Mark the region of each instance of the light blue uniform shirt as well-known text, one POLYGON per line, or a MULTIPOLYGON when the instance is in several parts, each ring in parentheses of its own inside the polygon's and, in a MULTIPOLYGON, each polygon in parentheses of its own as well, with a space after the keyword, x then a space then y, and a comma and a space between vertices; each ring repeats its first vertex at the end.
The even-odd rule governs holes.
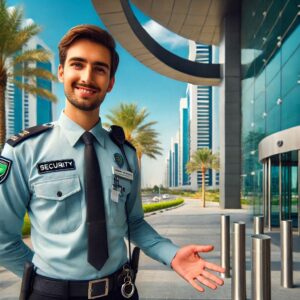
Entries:
MULTIPOLYGON (((98 157, 102 176, 108 237, 109 258, 101 270, 97 270, 87 262, 87 241, 86 208, 84 181, 84 144, 80 138, 85 130, 62 113, 58 121, 53 123, 53 128, 27 139, 14 147, 6 144, 1 155, 12 161, 11 169, 5 181, 0 184, 0 264, 21 277, 25 261, 33 261, 39 274, 54 278, 74 280, 84 280, 104 277, 118 270, 127 260, 127 251, 124 239, 127 235, 127 228, 125 208, 125 204, 127 200, 131 238, 147 255, 169 266, 178 249, 171 241, 160 236, 144 219, 140 195, 140 177, 138 164, 135 151, 125 144, 125 150, 127 158, 133 172, 133 181, 121 178, 118 183, 126 189, 119 198, 117 202, 112 200, 111 193, 114 176, 112 172, 112 167, 120 168, 114 160, 114 154, 122 152, 110 138, 107 131, 103 129, 100 122, 90 130, 96 138, 94 144, 98 157), (26 209, 31 221, 31 236, 34 253, 22 242, 21 230, 26 209), (66 167, 71 160, 74 167, 57 171, 57 161, 61 161, 66 167)), ((125 162, 122 169, 127 170, 125 162)))

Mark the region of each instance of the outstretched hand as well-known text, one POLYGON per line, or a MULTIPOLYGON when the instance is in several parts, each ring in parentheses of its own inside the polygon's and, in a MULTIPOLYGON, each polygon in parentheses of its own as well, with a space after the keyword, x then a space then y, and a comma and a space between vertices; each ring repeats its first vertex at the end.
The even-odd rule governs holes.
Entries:
POLYGON ((205 289, 198 284, 201 283, 212 289, 216 289, 218 285, 223 285, 224 281, 212 273, 207 270, 224 273, 225 269, 215 264, 205 261, 197 252, 208 252, 212 251, 214 247, 211 245, 189 245, 182 248, 177 252, 171 263, 171 267, 182 277, 194 287, 194 288, 202 293, 205 289))

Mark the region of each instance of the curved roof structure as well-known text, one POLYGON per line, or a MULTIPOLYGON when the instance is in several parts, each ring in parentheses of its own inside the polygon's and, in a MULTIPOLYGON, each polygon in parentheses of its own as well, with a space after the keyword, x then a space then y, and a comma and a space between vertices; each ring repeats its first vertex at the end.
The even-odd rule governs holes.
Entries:
MULTIPOLYGON (((142 63, 160 74, 170 77, 177 80, 187 82, 198 85, 218 85, 221 80, 220 64, 204 64, 193 62, 175 55, 164 48, 158 43, 146 32, 133 13, 128 0, 92 0, 95 8, 101 19, 111 33, 121 45, 142 63)), ((132 2, 141 10, 163 26, 189 39, 208 44, 217 44, 220 40, 220 34, 221 22, 226 11, 226 6, 231 0, 133 0, 132 2)))
POLYGON ((141 0, 132 0, 131 2, 142 11, 158 23, 181 36, 199 43, 211 45, 217 45, 220 43, 222 27, 222 23, 224 16, 228 11, 231 6, 228 0, 173 0, 169 1, 141 0))

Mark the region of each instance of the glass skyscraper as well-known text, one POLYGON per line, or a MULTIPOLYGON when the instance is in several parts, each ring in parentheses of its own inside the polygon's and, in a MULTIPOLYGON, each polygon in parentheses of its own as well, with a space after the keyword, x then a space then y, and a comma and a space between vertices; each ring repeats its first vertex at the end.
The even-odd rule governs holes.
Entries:
POLYGON ((189 120, 188 99, 186 98, 181 98, 180 100, 179 119, 179 185, 184 187, 189 185, 189 176, 186 171, 186 164, 188 163, 189 159, 189 120))
MULTIPOLYGON (((187 94, 189 111, 189 149, 190 157, 197 149, 204 148, 212 149, 212 86, 201 86, 188 84, 187 94)), ((212 46, 199 44, 191 41, 189 43, 189 59, 201 63, 212 63, 212 46)), ((201 172, 195 172, 190 175, 190 179, 189 181, 192 189, 196 190, 202 183, 202 177, 201 172)), ((212 186, 212 171, 208 170, 205 177, 206 186, 212 186)))

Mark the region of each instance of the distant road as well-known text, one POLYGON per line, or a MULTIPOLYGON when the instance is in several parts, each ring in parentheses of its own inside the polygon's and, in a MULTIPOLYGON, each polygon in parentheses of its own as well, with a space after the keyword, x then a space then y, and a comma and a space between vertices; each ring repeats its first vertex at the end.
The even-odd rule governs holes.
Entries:
MULTIPOLYGON (((152 202, 153 197, 158 196, 159 196, 158 194, 154 193, 153 194, 149 194, 145 195, 142 194, 142 202, 145 203, 153 203, 153 200, 152 202)), ((167 201, 175 199, 181 196, 175 195, 169 195, 169 198, 165 199, 161 199, 160 201, 167 201)), ((163 194, 159 195, 162 197, 163 194)))

